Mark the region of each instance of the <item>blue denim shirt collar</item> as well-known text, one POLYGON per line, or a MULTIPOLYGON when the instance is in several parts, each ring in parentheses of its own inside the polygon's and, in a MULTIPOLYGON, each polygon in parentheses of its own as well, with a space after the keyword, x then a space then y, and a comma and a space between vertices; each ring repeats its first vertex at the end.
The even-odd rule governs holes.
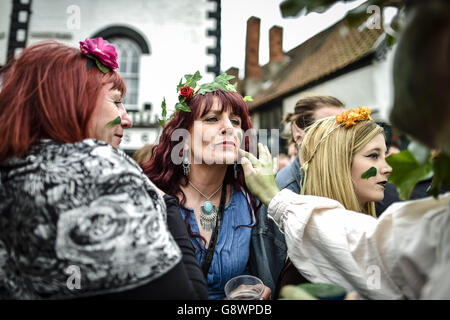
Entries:
POLYGON ((280 190, 287 188, 297 193, 300 193, 302 174, 300 168, 299 156, 297 155, 294 161, 278 172, 276 178, 276 182, 280 190))

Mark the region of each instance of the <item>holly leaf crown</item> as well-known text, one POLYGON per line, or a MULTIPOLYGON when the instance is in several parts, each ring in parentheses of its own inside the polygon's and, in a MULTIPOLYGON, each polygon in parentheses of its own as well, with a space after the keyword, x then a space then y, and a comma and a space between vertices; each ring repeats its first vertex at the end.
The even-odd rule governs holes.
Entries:
MULTIPOLYGON (((171 121, 174 117, 176 112, 184 111, 185 112, 191 112, 191 110, 187 103, 197 95, 203 95, 209 92, 213 92, 219 90, 237 92, 237 83, 231 84, 230 80, 234 79, 234 76, 223 73, 215 78, 213 82, 200 85, 196 92, 197 83, 202 79, 201 72, 197 71, 193 74, 188 74, 184 75, 185 81, 184 83, 182 78, 177 86, 178 101, 175 105, 175 110, 168 119, 166 118, 167 114, 167 107, 165 97, 163 100, 161 105, 162 113, 162 119, 159 119, 159 123, 164 127, 167 122, 171 121)), ((254 101, 250 96, 246 96, 242 99, 245 101, 254 101)))

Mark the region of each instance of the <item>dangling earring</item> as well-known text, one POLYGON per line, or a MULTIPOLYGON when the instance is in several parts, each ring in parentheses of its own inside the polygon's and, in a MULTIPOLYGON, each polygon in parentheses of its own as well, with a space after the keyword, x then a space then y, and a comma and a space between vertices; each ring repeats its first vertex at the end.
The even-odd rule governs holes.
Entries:
POLYGON ((234 163, 234 178, 237 179, 238 175, 238 164, 236 163, 234 163))
POLYGON ((186 177, 188 177, 190 170, 189 150, 189 148, 187 147, 185 147, 183 151, 183 163, 182 161, 183 172, 186 177))

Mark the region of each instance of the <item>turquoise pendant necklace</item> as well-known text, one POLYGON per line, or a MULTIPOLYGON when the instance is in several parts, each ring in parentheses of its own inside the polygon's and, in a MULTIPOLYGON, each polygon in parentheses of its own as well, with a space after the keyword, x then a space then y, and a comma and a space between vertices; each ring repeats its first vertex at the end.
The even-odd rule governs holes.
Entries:
POLYGON ((215 225, 216 220, 217 216, 217 206, 213 205, 211 201, 208 201, 222 188, 223 184, 220 185, 216 191, 215 191, 208 197, 205 195, 195 186, 188 180, 188 183, 198 192, 203 196, 206 200, 201 207, 200 221, 201 227, 207 231, 212 231, 215 225))

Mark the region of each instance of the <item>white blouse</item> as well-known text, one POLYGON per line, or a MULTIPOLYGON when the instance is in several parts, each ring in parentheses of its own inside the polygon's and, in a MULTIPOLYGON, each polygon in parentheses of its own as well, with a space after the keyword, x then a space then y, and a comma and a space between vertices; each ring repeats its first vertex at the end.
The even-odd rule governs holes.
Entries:
MULTIPOLYGON (((306 279, 312 282, 321 282, 338 284, 350 291, 356 290, 361 297, 367 299, 419 299, 430 274, 442 275, 443 265, 449 265, 450 257, 450 193, 440 195, 438 199, 430 197, 424 199, 394 203, 377 219, 370 216, 345 209, 338 201, 316 196, 299 195, 285 188, 271 200, 268 209, 269 215, 285 234, 289 258, 306 279)), ((428 282, 423 298, 436 298, 436 289, 441 291, 437 298, 450 294, 450 281, 441 279, 428 282), (441 282, 447 281, 447 286, 441 282)))

